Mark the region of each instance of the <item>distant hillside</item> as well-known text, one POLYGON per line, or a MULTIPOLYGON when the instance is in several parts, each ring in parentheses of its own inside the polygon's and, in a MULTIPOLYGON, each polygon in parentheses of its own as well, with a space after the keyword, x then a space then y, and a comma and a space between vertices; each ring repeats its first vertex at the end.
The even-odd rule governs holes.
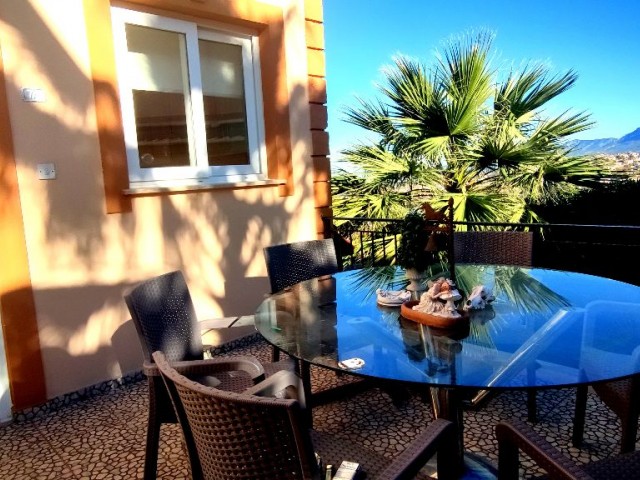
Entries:
POLYGON ((610 138, 589 140, 577 140, 570 142, 570 146, 574 148, 574 153, 579 155, 603 153, 610 154, 614 154, 628 152, 640 152, 640 127, 634 131, 625 135, 618 139, 614 138, 610 138))

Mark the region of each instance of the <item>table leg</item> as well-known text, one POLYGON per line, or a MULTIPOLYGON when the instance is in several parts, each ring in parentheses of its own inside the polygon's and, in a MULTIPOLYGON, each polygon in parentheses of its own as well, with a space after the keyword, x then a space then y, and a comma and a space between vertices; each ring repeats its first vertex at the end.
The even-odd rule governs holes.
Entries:
POLYGON ((457 436, 456 447, 455 451, 451 452, 453 459, 457 466, 458 473, 461 474, 465 468, 464 460, 463 427, 461 401, 460 396, 456 389, 442 387, 430 388, 434 415, 438 418, 443 418, 452 422, 456 428, 457 436))
POLYGON ((431 387, 430 390, 435 417, 447 419, 453 423, 457 433, 456 449, 452 453, 447 452, 447 460, 451 459, 455 464, 454 473, 458 478, 468 480, 495 480, 497 476, 497 472, 492 464, 481 457, 469 452, 465 452, 463 441, 463 421, 462 398, 458 389, 442 387, 431 387))
POLYGON ((300 373, 303 386, 304 393, 307 404, 308 424, 311 429, 313 426, 313 417, 312 412, 313 406, 313 401, 311 388, 311 384, 310 363, 304 360, 300 360, 300 373))

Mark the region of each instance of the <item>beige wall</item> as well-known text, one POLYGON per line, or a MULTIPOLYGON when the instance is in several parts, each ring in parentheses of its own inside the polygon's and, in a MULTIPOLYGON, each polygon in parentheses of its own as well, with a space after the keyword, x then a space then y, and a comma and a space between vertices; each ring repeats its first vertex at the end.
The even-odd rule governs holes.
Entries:
POLYGON ((82 0, 0 0, 0 41, 4 57, 4 70, 28 257, 28 266, 34 293, 48 399, 140 368, 141 352, 121 296, 125 289, 142 279, 174 269, 184 270, 200 317, 250 314, 269 288, 261 249, 268 244, 316 237, 307 71, 303 0, 280 0, 284 5, 287 84, 290 92, 291 142, 294 194, 282 198, 276 186, 191 192, 133 198, 131 213, 106 214, 104 187, 82 0), (41 88, 47 97, 45 103, 28 103, 20 100, 21 87, 41 88), (56 163, 56 180, 38 180, 35 166, 40 163, 56 163))

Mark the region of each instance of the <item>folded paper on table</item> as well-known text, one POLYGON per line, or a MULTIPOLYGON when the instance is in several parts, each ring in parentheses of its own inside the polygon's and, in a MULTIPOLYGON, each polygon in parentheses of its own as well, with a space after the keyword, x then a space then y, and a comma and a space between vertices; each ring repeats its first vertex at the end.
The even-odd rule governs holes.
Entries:
POLYGON ((411 292, 404 290, 399 291, 376 289, 377 299, 377 303, 384 306, 399 306, 406 301, 411 300, 411 292))

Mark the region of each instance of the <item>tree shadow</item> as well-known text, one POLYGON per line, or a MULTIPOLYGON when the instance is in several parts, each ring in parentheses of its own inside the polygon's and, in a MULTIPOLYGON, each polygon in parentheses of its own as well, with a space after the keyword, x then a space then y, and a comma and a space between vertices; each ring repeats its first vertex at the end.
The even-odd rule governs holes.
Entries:
MULTIPOLYGON (((134 283, 170 270, 183 269, 193 291, 199 317, 251 314, 269 290, 262 249, 270 244, 315 237, 313 165, 308 119, 307 85, 301 82, 290 87, 289 103, 294 194, 280 198, 277 187, 208 190, 134 198, 131 213, 105 214, 105 188, 95 122, 96 105, 91 78, 84 63, 68 52, 64 42, 28 1, 2 20, 17 45, 32 58, 25 58, 25 70, 14 62, 5 72, 7 95, 17 100, 25 74, 37 70, 48 101, 43 104, 10 104, 20 190, 37 324, 49 398, 131 372, 140 367, 140 349, 122 298, 123 292, 134 283), (43 182, 36 179, 36 165, 44 161, 56 163, 57 180, 43 182), (20 131, 27 126, 32 130, 28 137, 20 131)), ((12 195, 11 186, 0 177, 2 195, 12 195)), ((272 71, 283 72, 287 69, 280 65, 272 71)), ((1 292, 4 299, 13 292, 1 292)), ((273 92, 263 91, 265 98, 273 92)))

